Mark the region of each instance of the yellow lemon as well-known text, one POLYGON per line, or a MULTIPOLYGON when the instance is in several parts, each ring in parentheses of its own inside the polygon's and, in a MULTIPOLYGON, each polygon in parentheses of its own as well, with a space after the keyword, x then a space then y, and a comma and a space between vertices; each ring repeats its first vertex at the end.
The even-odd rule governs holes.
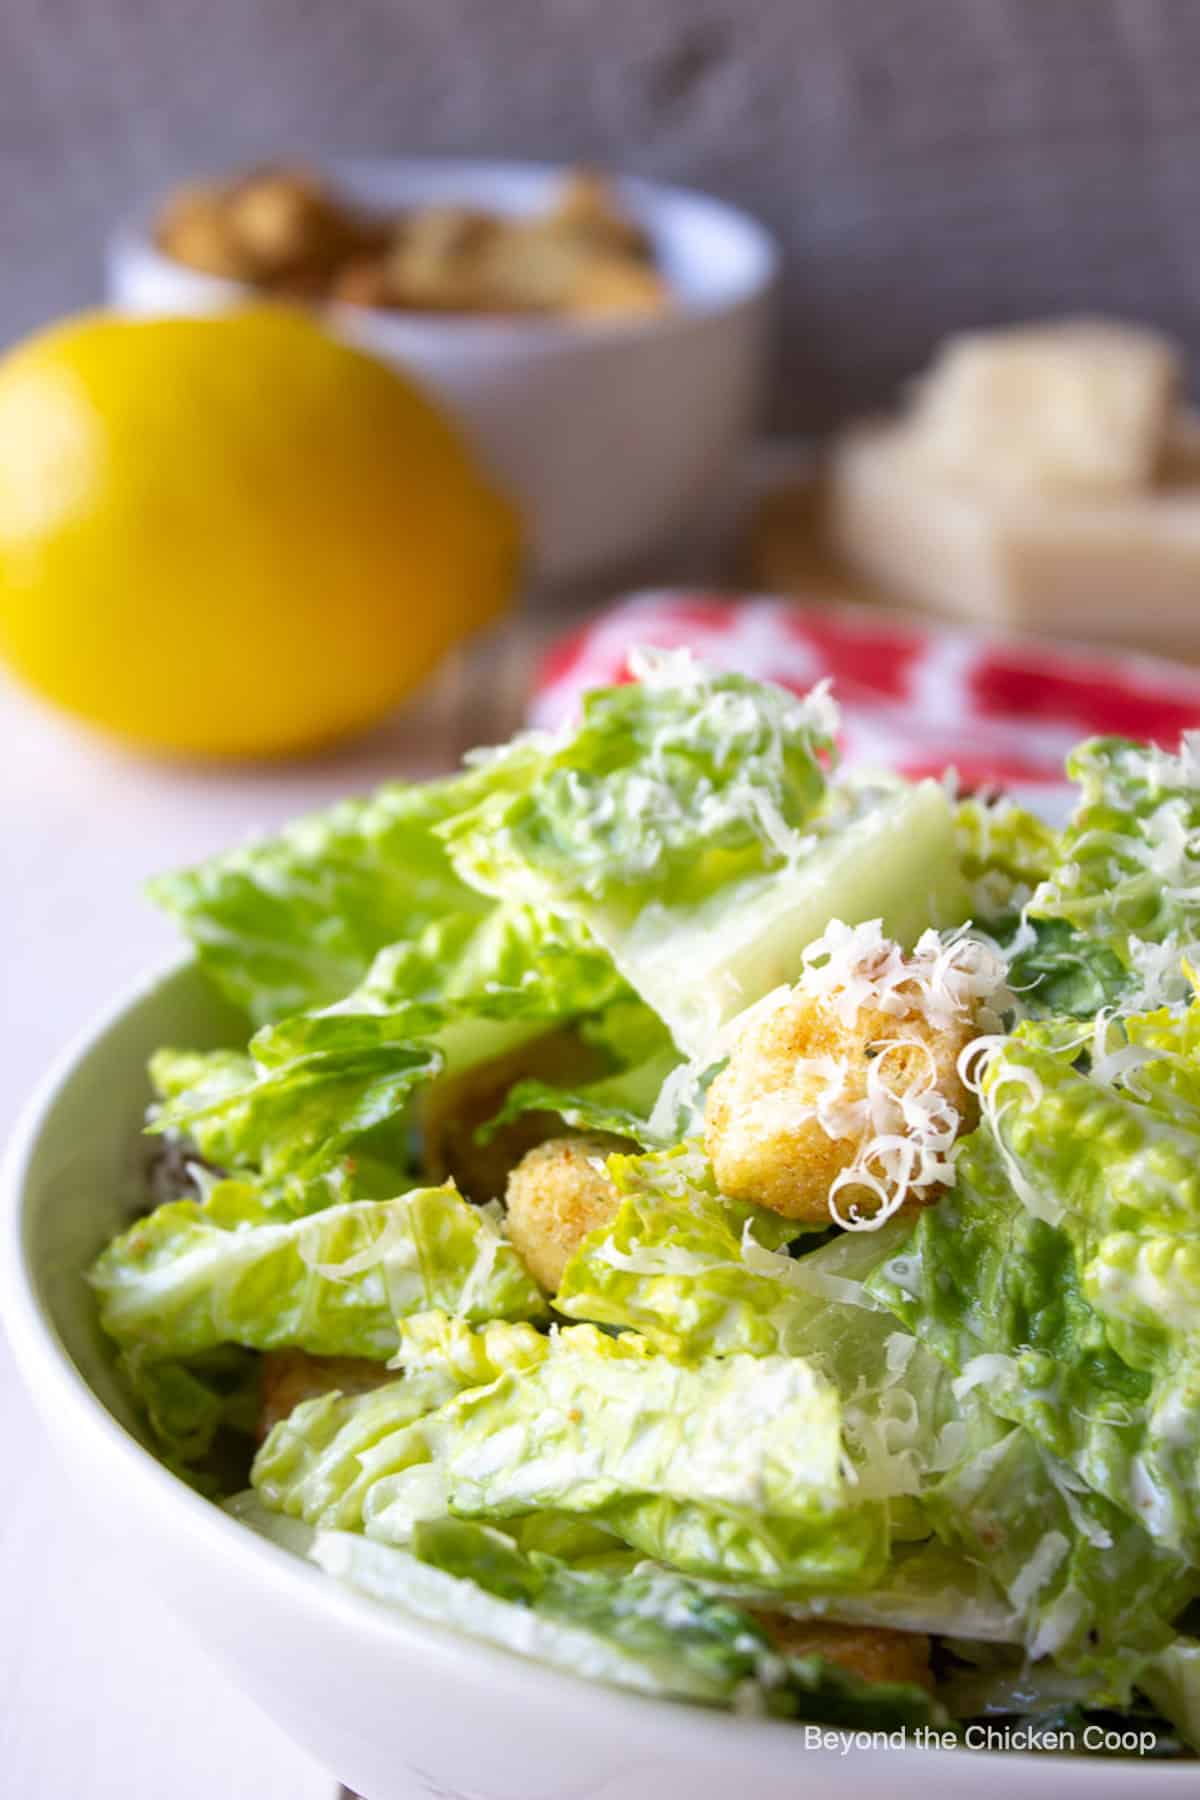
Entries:
POLYGON ((295 309, 260 306, 211 318, 126 319, 97 313, 63 323, 30 339, 0 360, 0 650, 15 670, 54 703, 137 744, 184 754, 224 757, 276 755, 317 746, 370 723, 424 678, 446 650, 504 609, 514 591, 519 536, 513 512, 486 482, 454 427, 416 387, 393 369, 335 340, 295 309))

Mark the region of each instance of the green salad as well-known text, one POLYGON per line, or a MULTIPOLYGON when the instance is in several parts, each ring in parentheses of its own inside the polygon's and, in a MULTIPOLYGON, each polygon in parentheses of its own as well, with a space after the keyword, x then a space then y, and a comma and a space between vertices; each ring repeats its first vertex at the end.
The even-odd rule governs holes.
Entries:
POLYGON ((475 754, 453 779, 384 789, 153 885, 214 984, 246 1014, 244 1040, 222 1048, 164 1045, 152 1059, 147 1206, 89 1271, 102 1325, 164 1462, 251 1527, 378 1603, 594 1680, 667 1697, 836 1728, 1177 1757, 1200 1743, 1200 998, 1200 737, 1172 753, 1117 738, 1089 741, 1069 760, 1078 802, 1061 832, 1002 797, 957 798, 950 783, 838 774, 835 702, 705 670, 683 653, 642 653, 633 683, 590 694, 578 725, 475 754))

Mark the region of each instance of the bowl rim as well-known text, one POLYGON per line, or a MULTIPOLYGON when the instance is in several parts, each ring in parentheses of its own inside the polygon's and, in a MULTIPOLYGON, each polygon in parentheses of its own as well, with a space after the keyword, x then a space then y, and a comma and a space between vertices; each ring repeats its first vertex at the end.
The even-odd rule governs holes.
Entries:
MULTIPOLYGON (((151 222, 173 189, 162 190, 108 234, 108 267, 137 262, 164 278, 187 286, 214 306, 297 304, 360 333, 435 338, 444 345, 544 348, 660 337, 703 319, 719 318, 769 294, 778 279, 783 255, 777 238, 750 212, 704 191, 605 168, 605 176, 646 215, 652 232, 655 213, 670 208, 703 213, 737 245, 750 267, 726 292, 705 296, 674 289, 671 304, 656 313, 570 318, 557 315, 479 314, 381 308, 344 303, 296 302, 234 279, 191 268, 158 248, 151 222)), ((508 158, 417 156, 373 157, 329 155, 314 159, 318 171, 349 192, 399 174, 462 182, 494 180, 538 184, 564 179, 576 164, 508 158)), ((190 180, 221 179, 201 171, 190 180)))
MULTIPOLYGON (((587 1724, 619 1732, 622 1748, 647 1746, 660 1759, 671 1753, 671 1727, 680 1734, 678 1748, 693 1755, 740 1750, 747 1765, 799 1752, 847 1766, 847 1793, 855 1791, 871 1767, 883 1772, 892 1751, 880 1745, 856 1748, 853 1754, 803 1743, 803 1722, 753 1717, 611 1686, 407 1613, 350 1588, 293 1552, 263 1537, 173 1474, 110 1412, 71 1357, 40 1297, 29 1245, 28 1177, 32 1160, 65 1086, 94 1058, 103 1056, 106 1039, 144 1002, 170 984, 191 975, 206 979, 193 955, 161 962, 127 986, 76 1033, 38 1082, 17 1119, 0 1166, 0 1314, 17 1369, 40 1413, 52 1408, 70 1422, 72 1439, 85 1456, 99 1456, 138 1510, 170 1511, 179 1536, 185 1529, 248 1580, 269 1584, 300 1606, 378 1642, 383 1653, 412 1652, 455 1668, 458 1677, 538 1707, 552 1706, 561 1718, 586 1715, 587 1724)), ((1072 1793, 1122 1800, 1135 1760, 1040 1753, 1035 1762, 1072 1793)), ((967 1794, 970 1768, 978 1763, 980 1772, 1029 1769, 1029 1752, 953 1751, 967 1794)), ((1194 1791, 1195 1763, 1163 1766, 1154 1781, 1194 1791)), ((907 1746, 905 1764, 945 1770, 947 1751, 907 1746)))

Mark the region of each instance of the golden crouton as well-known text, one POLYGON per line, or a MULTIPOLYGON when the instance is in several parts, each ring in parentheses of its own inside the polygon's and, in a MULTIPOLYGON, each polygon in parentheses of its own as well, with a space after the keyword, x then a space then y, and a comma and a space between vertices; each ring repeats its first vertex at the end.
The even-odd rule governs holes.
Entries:
POLYGON ((950 1153, 957 1137, 977 1123, 978 1102, 958 1071, 963 1051, 986 1030, 996 1030, 1007 997, 1004 962, 986 941, 928 930, 910 954, 885 936, 877 919, 852 928, 836 920, 805 952, 800 980, 750 1009, 706 1100, 705 1143, 721 1190, 734 1199, 760 1203, 789 1219, 863 1225, 888 1216, 902 1205, 932 1202, 950 1177, 950 1153))
POLYGON ((512 1173, 507 1187, 508 1231, 511 1242, 532 1275, 549 1294, 556 1291, 567 1263, 587 1235, 604 1224, 616 1213, 620 1200, 605 1167, 606 1157, 629 1147, 624 1140, 601 1132, 551 1140, 530 1151, 512 1173))
POLYGON ((369 225, 338 200, 317 176, 302 168, 269 167, 253 171, 232 187, 226 203, 226 217, 243 252, 250 260, 257 280, 265 282, 302 275, 324 284, 330 271, 342 263, 347 255, 366 247, 374 235, 369 225))
POLYGON ((576 168, 565 180, 554 203, 540 221, 542 228, 557 236, 572 237, 598 251, 648 263, 653 259, 653 248, 646 230, 629 215, 609 180, 600 172, 587 168, 576 168))
POLYGON ((157 225, 157 240, 161 248, 177 261, 204 273, 230 279, 249 280, 255 275, 252 260, 240 243, 227 215, 225 191, 217 186, 196 184, 179 190, 163 210, 157 225))
POLYGON ((275 164, 250 170, 228 181, 180 188, 164 205, 155 224, 156 241, 164 252, 183 264, 281 296, 391 309, 490 314, 634 314, 658 309, 670 301, 668 286, 656 270, 653 244, 604 178, 579 170, 544 208, 513 214, 460 204, 437 203, 388 214, 369 212, 337 193, 306 168, 275 164))
MULTIPOLYGON (((977 1033, 973 1020, 936 1030, 917 1013, 900 1016, 863 1005, 850 1026, 822 1001, 794 992, 787 1000, 748 1024, 706 1098, 705 1143, 721 1191, 733 1199, 755 1202, 788 1218, 814 1222, 827 1217, 831 1184, 854 1164, 875 1131, 866 1109, 870 1071, 875 1064, 878 1083, 896 1098, 896 1118, 889 1121, 890 1132, 905 1136, 900 1100, 930 1086, 957 1113, 957 1130, 973 1127, 978 1105, 957 1074, 958 1055, 977 1033)), ((933 1200, 936 1190, 920 1195, 933 1200)))
POLYGON ((566 309, 575 316, 628 316, 662 311, 670 305, 670 292, 663 278, 651 267, 624 257, 601 255, 591 258, 576 271, 567 292, 566 309))
POLYGON ((933 1679, 929 1664, 930 1642, 926 1635, 879 1627, 839 1624, 820 1619, 795 1619, 786 1614, 763 1612, 754 1615, 770 1637, 773 1647, 783 1655, 799 1657, 818 1655, 869 1682, 917 1684, 932 1692, 933 1679))
POLYGON ((346 1393, 362 1393, 396 1378, 386 1364, 354 1357, 317 1357, 296 1348, 265 1353, 261 1360, 260 1398, 258 1422, 258 1438, 261 1443, 275 1425, 288 1416, 302 1402, 336 1390, 346 1393))

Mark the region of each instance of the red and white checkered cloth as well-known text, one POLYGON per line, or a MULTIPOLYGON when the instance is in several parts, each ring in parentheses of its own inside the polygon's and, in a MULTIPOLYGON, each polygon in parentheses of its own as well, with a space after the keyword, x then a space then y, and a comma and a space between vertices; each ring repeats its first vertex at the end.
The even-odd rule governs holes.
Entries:
POLYGON ((804 691, 828 675, 843 716, 842 754, 846 766, 892 767, 913 778, 955 769, 965 786, 996 784, 1036 799, 1052 814, 1063 804, 1063 757, 1079 739, 1097 733, 1149 738, 1174 749, 1181 731, 1200 724, 1200 672, 1129 652, 1101 653, 1039 640, 992 638, 962 630, 938 628, 867 607, 818 607, 776 598, 665 591, 632 594, 553 646, 541 664, 530 709, 531 724, 554 728, 575 714, 583 691, 629 678, 628 655, 635 646, 688 647, 705 662, 804 691))

